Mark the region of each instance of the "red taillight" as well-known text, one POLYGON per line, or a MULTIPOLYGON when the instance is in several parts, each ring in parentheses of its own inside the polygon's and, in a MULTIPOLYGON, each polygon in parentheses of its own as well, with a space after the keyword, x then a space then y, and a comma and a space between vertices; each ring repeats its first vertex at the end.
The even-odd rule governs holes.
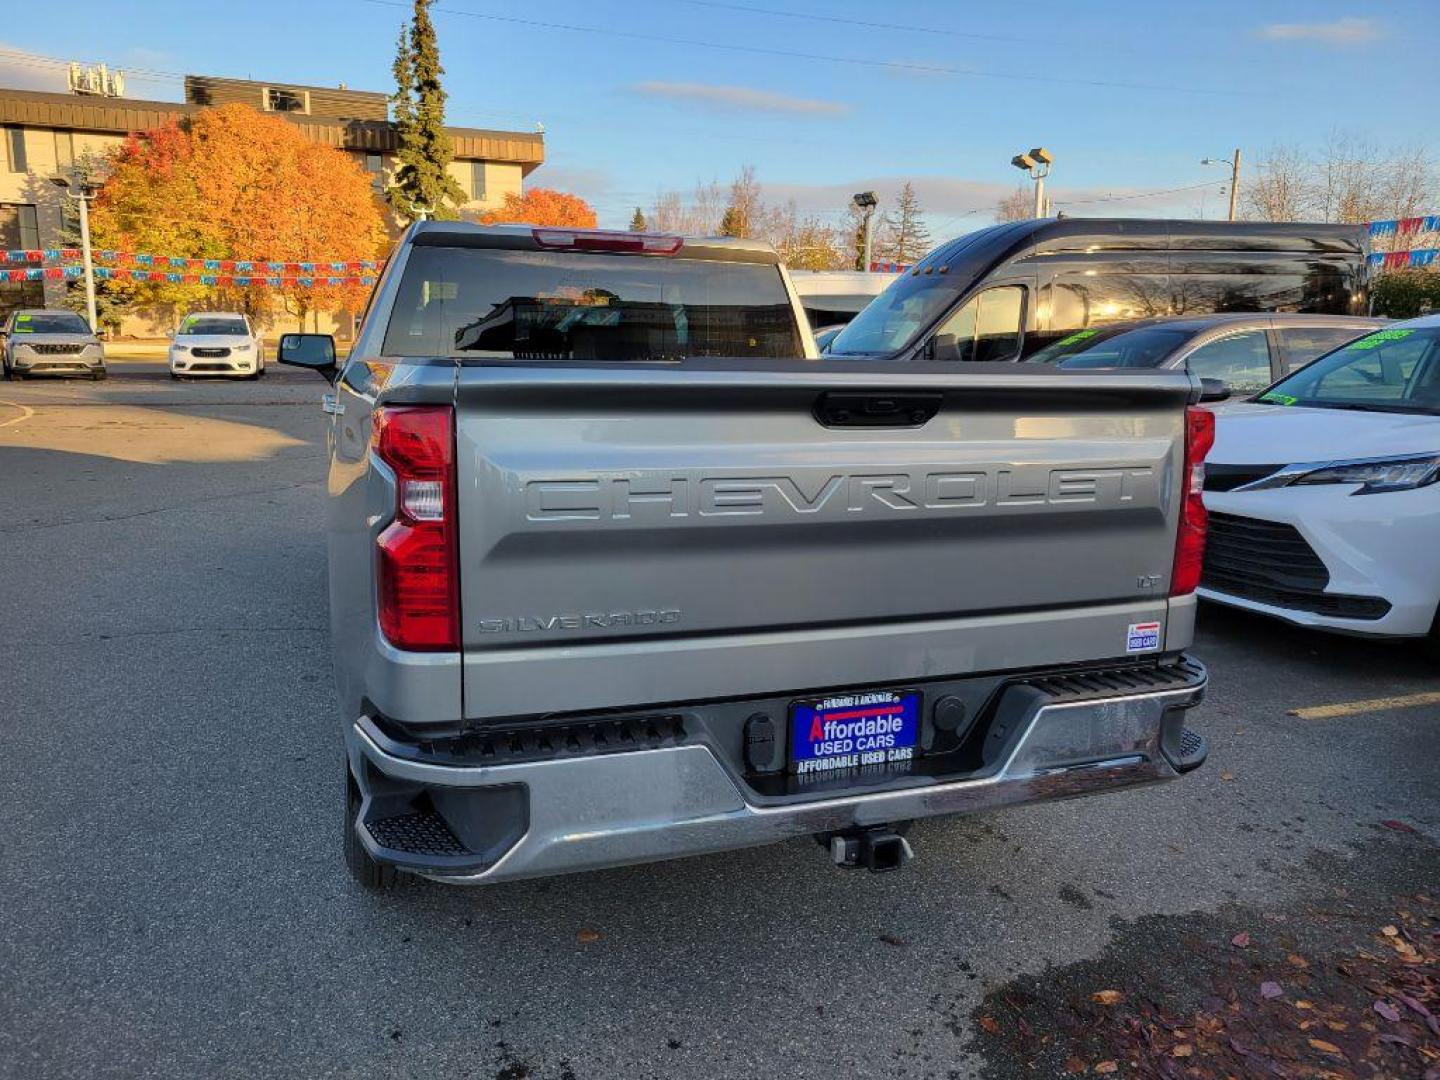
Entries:
POLYGON ((378 408, 373 415, 372 450, 394 471, 397 483, 396 517, 377 537, 378 619, 383 636, 396 648, 414 651, 454 651, 460 647, 453 410, 450 406, 398 406, 378 408))
POLYGON ((630 253, 656 255, 675 255, 683 245, 682 237, 660 234, 552 229, 537 228, 532 230, 534 240, 540 247, 548 249, 630 253))
POLYGON ((1171 596, 1179 596, 1193 593, 1200 583, 1207 526, 1207 517, 1203 499, 1205 457, 1214 443, 1214 413, 1207 409, 1191 406, 1186 411, 1186 436, 1181 510, 1171 582, 1171 596))

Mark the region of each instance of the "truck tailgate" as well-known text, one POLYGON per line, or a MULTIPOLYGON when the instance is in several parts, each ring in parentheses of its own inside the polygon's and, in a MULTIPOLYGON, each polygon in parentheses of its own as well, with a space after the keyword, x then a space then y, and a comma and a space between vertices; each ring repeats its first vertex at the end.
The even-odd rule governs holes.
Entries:
POLYGON ((700 366, 463 364, 456 396, 465 714, 483 720, 871 683, 1118 656, 1163 645, 1177 517, 1188 377, 1163 373, 1063 375, 1018 364, 961 370, 937 365, 728 364, 719 360, 700 366), (933 404, 934 416, 917 427, 857 424, 901 399, 933 404), (1131 628, 1153 621, 1161 626, 1148 645, 1131 628))

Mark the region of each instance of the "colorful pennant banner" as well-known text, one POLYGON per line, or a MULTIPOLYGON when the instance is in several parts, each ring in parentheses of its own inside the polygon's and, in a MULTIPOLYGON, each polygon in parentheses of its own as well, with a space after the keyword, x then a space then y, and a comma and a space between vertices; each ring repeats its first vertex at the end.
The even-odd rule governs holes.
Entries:
POLYGON ((1369 227, 1369 235, 1374 237, 1402 235, 1424 231, 1440 231, 1440 213, 1399 219, 1370 222, 1369 227))
MULTIPOLYGON (((317 269, 335 274, 354 274, 378 269, 376 260, 334 260, 330 259, 298 261, 250 260, 228 260, 167 256, 102 249, 93 252, 94 261, 124 265, 132 263, 139 266, 150 267, 162 265, 173 271, 206 270, 250 274, 257 266, 273 274, 313 277, 317 269)), ((83 258, 80 248, 58 248, 53 249, 0 249, 0 263, 19 264, 36 264, 59 261, 68 262, 83 258)))
POLYGON ((1431 266, 1440 254, 1440 249, 1415 249, 1409 250, 1382 252, 1372 252, 1367 257, 1368 266, 1373 270, 1383 269, 1388 270, 1431 266))

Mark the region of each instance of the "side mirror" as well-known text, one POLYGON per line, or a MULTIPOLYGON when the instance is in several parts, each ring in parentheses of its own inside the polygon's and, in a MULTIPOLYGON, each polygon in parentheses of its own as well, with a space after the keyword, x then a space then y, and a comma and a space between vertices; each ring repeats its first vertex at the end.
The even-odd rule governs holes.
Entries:
POLYGON ((1223 380, 1212 378, 1201 378, 1202 389, 1200 403, 1216 403, 1225 401, 1231 398, 1231 389, 1223 380))
POLYGON ((338 371, 336 360, 336 349, 333 337, 327 334, 295 333, 282 335, 275 359, 280 363, 310 369, 333 381, 338 371))

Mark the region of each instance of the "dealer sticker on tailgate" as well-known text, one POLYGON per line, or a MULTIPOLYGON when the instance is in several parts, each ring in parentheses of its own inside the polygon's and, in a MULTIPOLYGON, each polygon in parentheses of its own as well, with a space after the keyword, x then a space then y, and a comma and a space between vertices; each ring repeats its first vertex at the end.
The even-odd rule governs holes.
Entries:
POLYGON ((922 694, 917 691, 870 691, 795 702, 790 707, 791 740, 791 767, 798 775, 819 774, 838 769, 909 762, 913 757, 918 736, 922 694))

